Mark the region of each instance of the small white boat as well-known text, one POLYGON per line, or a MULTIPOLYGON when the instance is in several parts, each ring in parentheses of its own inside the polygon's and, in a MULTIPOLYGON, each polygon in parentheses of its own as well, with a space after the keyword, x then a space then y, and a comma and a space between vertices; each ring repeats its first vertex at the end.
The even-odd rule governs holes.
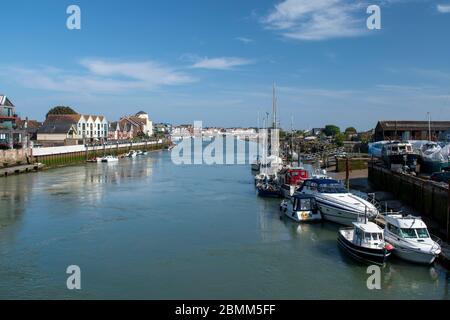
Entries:
POLYGON ((339 246, 347 252, 351 256, 357 260, 372 264, 383 265, 388 257, 391 255, 393 249, 392 245, 384 240, 383 231, 379 226, 372 222, 363 221, 365 222, 354 222, 352 227, 347 227, 339 229, 338 242, 339 246))
POLYGON ((135 158, 137 156, 137 152, 133 150, 131 151, 127 154, 126 153, 126 157, 133 158, 135 158))
POLYGON ((296 194, 288 200, 282 200, 280 207, 280 211, 284 213, 287 217, 297 222, 318 221, 322 219, 321 213, 313 196, 309 195, 300 194, 296 194))
POLYGON ((106 156, 102 158, 101 157, 101 162, 103 163, 118 162, 118 158, 110 155, 109 155, 107 156, 106 156))
POLYGON ((384 233, 386 240, 393 244, 395 248, 393 253, 397 256, 408 261, 423 264, 432 264, 441 251, 440 245, 431 238, 426 225, 420 217, 411 216, 411 215, 404 217, 398 213, 393 215, 385 215, 386 227, 384 233))

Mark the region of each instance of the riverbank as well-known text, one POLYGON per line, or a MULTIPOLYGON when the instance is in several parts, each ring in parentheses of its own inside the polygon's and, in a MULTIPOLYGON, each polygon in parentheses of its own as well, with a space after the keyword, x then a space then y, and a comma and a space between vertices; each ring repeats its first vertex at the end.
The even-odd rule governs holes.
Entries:
POLYGON ((171 145, 170 141, 160 139, 153 141, 121 143, 98 146, 84 146, 80 145, 40 148, 31 149, 30 160, 31 164, 22 164, 15 166, 11 166, 0 169, 0 177, 5 177, 14 174, 18 174, 41 170, 45 170, 62 167, 81 164, 86 162, 90 159, 110 155, 121 157, 132 150, 155 151, 166 149, 171 145))

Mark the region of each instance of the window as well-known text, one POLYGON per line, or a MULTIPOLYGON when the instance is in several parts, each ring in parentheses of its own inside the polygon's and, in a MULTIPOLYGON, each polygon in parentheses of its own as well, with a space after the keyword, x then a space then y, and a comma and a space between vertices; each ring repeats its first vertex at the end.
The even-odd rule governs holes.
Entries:
POLYGON ((369 233, 364 233, 364 239, 366 242, 371 240, 371 234, 369 233))
POLYGON ((416 229, 416 230, 418 237, 422 239, 429 238, 430 236, 426 228, 420 228, 416 229))
POLYGON ((86 130, 86 125, 84 122, 82 125, 82 130, 86 130))
POLYGON ((398 228, 395 226, 391 224, 388 224, 388 230, 397 235, 401 235, 399 233, 399 228, 398 228))
POLYGON ((300 202, 300 210, 304 211, 308 211, 311 210, 311 199, 302 199, 300 202))
POLYGON ((411 229, 403 228, 400 231, 400 235, 405 238, 417 238, 417 233, 416 235, 415 229, 411 229))

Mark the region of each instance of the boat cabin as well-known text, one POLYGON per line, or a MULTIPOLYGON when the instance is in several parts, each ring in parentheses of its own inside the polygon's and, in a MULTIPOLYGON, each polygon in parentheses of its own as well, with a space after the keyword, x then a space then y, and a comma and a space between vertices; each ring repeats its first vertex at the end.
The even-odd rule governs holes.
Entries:
POLYGON ((417 239, 418 242, 423 242, 430 237, 427 227, 420 217, 415 217, 410 215, 405 217, 401 215, 388 215, 385 217, 386 223, 386 227, 389 232, 401 238, 410 239, 417 239))
POLYGON ((315 200, 314 196, 303 194, 295 194, 291 199, 291 200, 293 204, 293 211, 313 211, 317 212, 318 208, 317 204, 315 200))
POLYGON ((372 222, 363 223, 359 222, 354 222, 353 224, 354 228, 353 243, 358 246, 368 248, 379 248, 381 244, 384 247, 384 239, 383 230, 379 226, 372 222))
POLYGON ((285 168, 287 169, 283 169, 279 172, 279 176, 281 184, 291 185, 296 186, 301 185, 304 181, 308 179, 308 171, 302 168, 285 168))
POLYGON ((332 179, 307 179, 303 184, 299 191, 301 193, 318 193, 316 192, 323 193, 348 193, 348 191, 339 181, 332 179))
POLYGON ((395 141, 396 142, 391 142, 383 145, 382 150, 382 154, 386 156, 396 155, 400 155, 409 154, 413 153, 413 148, 411 144, 407 142, 403 142, 395 141))

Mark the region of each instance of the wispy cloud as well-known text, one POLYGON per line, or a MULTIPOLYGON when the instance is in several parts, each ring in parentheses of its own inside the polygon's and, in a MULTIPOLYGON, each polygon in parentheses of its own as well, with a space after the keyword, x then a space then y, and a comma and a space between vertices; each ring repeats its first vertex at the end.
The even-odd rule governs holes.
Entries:
POLYGON ((35 68, 17 67, 10 67, 0 68, 0 76, 7 77, 25 86, 30 88, 64 92, 99 93, 107 93, 132 90, 152 90, 160 86, 179 85, 194 82, 195 79, 184 73, 163 65, 151 61, 139 62, 117 62, 98 59, 84 59, 79 63, 84 69, 77 71, 69 71, 51 67, 39 67, 35 68))
POLYGON ((206 57, 200 59, 191 66, 191 68, 202 69, 228 70, 232 69, 236 67, 251 64, 254 62, 252 60, 236 57, 224 57, 210 58, 206 57))
POLYGON ((243 37, 236 37, 235 39, 246 44, 254 42, 254 40, 249 38, 243 37))
POLYGON ((447 5, 442 4, 438 4, 436 7, 438 12, 443 13, 450 13, 450 4, 445 4, 447 5))
POLYGON ((365 32, 365 25, 363 17, 360 13, 361 6, 359 1, 331 0, 284 0, 273 8, 269 14, 261 20, 267 29, 274 30, 280 33, 283 37, 300 40, 322 40, 334 38, 349 37, 359 36, 365 32))

